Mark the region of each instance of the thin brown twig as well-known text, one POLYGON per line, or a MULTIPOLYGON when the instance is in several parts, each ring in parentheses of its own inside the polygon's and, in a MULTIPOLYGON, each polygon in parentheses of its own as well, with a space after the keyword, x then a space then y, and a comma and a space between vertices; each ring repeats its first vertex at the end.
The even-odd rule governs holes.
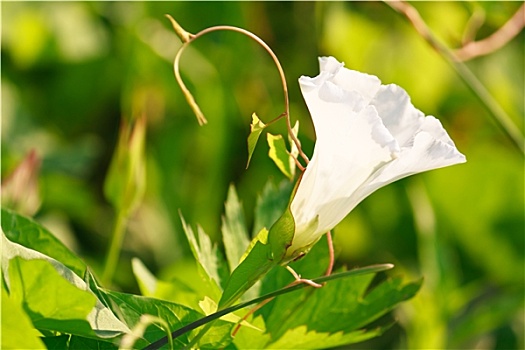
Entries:
POLYGON ((510 117, 480 81, 464 63, 458 60, 451 50, 436 39, 416 9, 404 1, 388 1, 384 0, 384 2, 402 15, 406 17, 421 37, 444 58, 447 63, 451 66, 479 100, 489 113, 489 115, 518 149, 523 157, 525 155, 525 145, 523 133, 515 124, 510 117))
POLYGON ((277 57, 273 51, 261 38, 249 31, 244 29, 232 26, 216 26, 204 29, 196 34, 191 34, 185 31, 170 15, 166 15, 172 24, 173 28, 184 43, 179 50, 174 61, 174 70, 176 79, 180 86, 188 102, 194 111, 196 115, 200 125, 206 124, 207 121, 194 99, 192 95, 185 85, 180 75, 179 68, 180 57, 185 48, 195 40, 206 34, 217 31, 234 31, 245 35, 255 41, 265 49, 269 53, 275 64, 279 72, 283 90, 285 110, 278 118, 280 118, 283 114, 286 118, 287 127, 290 137, 298 149, 300 155, 308 165, 309 160, 301 147, 300 142, 294 134, 291 126, 288 89, 284 71, 277 57))
POLYGON ((458 61, 467 61, 477 57, 489 54, 499 49, 505 45, 522 31, 525 26, 525 3, 516 12, 504 25, 491 35, 481 40, 468 42, 462 47, 453 51, 453 54, 458 61))

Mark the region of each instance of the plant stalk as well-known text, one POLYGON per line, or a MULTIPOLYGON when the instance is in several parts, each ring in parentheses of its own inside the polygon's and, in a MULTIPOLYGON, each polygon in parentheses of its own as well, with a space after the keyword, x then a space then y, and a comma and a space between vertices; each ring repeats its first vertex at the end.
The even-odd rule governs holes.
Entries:
POLYGON ((110 246, 107 256, 102 277, 102 283, 107 286, 111 284, 114 276, 120 255, 120 252, 125 232, 127 217, 122 211, 119 211, 116 218, 113 229, 110 246))

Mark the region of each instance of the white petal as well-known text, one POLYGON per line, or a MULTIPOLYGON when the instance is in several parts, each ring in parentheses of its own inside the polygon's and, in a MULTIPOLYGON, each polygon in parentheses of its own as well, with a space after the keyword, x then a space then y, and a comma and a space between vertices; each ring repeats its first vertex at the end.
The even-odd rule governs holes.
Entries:
POLYGON ((302 91, 313 120, 317 138, 313 156, 303 176, 291 205, 291 209, 296 223, 296 232, 300 233, 295 236, 291 250, 307 245, 341 221, 356 204, 352 196, 377 168, 393 159, 392 154, 400 151, 397 143, 382 122, 373 106, 364 107, 365 99, 354 91, 347 91, 332 83, 329 79, 316 87, 309 78, 301 77, 300 82, 302 91), (318 225, 312 226, 314 220, 318 220, 318 225))
POLYGON ((320 61, 321 72, 316 78, 301 77, 299 81, 304 98, 312 117, 317 138, 313 156, 302 177, 291 206, 296 225, 296 232, 288 255, 313 243, 323 234, 334 227, 360 202, 376 189, 399 179, 419 172, 465 162, 465 157, 459 152, 439 121, 433 117, 427 117, 413 106, 407 93, 397 85, 382 85, 377 77, 349 70, 332 57, 322 57, 320 61))

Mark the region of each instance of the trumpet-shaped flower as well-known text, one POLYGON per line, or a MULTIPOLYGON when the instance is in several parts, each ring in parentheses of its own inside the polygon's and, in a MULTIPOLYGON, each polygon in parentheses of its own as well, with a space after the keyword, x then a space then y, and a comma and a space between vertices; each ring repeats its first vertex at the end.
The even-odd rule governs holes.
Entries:
POLYGON ((287 250, 287 258, 292 259, 309 249, 322 235, 332 229, 359 203, 377 189, 412 174, 465 162, 465 156, 459 152, 439 121, 432 116, 426 116, 412 105, 406 91, 394 84, 383 85, 377 77, 344 68, 344 64, 331 57, 321 57, 320 62, 320 74, 314 78, 303 76, 299 80, 302 93, 311 114, 316 134, 316 142, 312 158, 301 178, 290 207, 295 223, 295 232, 291 246, 287 250))

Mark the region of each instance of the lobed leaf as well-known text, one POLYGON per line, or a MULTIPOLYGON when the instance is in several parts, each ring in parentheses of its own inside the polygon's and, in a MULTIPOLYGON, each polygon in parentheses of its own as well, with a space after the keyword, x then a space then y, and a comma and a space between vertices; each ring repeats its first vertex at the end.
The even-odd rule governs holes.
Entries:
POLYGON ((206 235, 202 228, 198 227, 198 241, 193 231, 190 226, 186 224, 184 218, 180 215, 182 224, 192 252, 198 264, 198 268, 205 282, 209 288, 208 292, 213 299, 217 299, 221 291, 221 282, 219 270, 222 265, 217 247, 213 245, 208 235, 206 235))
POLYGON ((230 271, 234 270, 240 262, 242 256, 250 243, 246 226, 244 214, 234 186, 230 184, 227 200, 225 204, 225 215, 222 221, 222 236, 227 259, 230 271))

